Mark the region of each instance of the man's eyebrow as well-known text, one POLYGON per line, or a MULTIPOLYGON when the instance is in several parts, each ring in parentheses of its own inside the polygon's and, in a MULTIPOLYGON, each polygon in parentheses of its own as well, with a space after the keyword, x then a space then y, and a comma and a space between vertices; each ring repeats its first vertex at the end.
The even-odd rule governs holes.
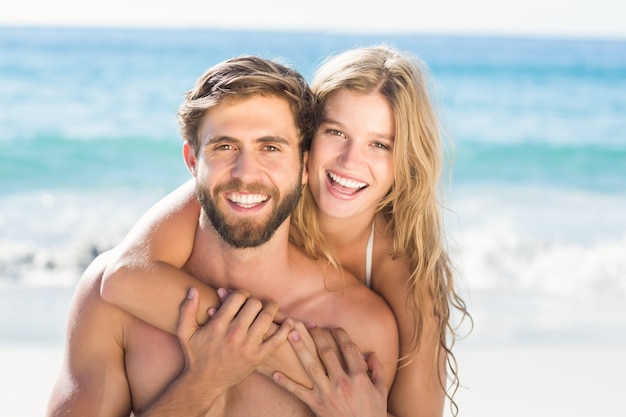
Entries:
POLYGON ((217 136, 209 136, 206 142, 207 145, 215 143, 224 143, 222 142, 231 143, 236 143, 240 142, 236 139, 231 137, 225 136, 219 136, 215 135, 217 136))
POLYGON ((280 136, 264 136, 257 139, 256 142, 263 143, 275 143, 282 144, 290 147, 290 143, 287 139, 280 136))
MULTIPOLYGON (((281 136, 273 136, 262 136, 255 140, 256 143, 263 144, 279 144, 290 147, 291 145, 290 141, 285 138, 281 136)), ((227 136, 216 135, 208 138, 206 142, 206 146, 209 146, 213 144, 219 143, 238 144, 242 142, 235 138, 227 136)))

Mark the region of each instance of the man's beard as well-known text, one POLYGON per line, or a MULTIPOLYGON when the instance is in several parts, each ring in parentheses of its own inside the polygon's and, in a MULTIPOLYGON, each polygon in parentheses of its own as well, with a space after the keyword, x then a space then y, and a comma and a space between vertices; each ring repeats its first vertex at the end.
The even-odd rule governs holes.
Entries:
MULTIPOLYGON (((274 233, 280 226, 292 213, 299 201, 302 191, 301 182, 302 172, 300 172, 299 179, 296 184, 275 207, 264 224, 259 224, 257 220, 246 218, 238 219, 229 224, 227 217, 218 209, 216 202, 200 183, 196 181, 196 193, 208 218, 219 235, 230 245, 236 248, 250 248, 259 246, 270 240, 274 233)), ((217 196, 226 191, 245 191, 270 195, 272 200, 278 201, 279 192, 275 188, 271 189, 255 184, 244 186, 240 180, 234 180, 228 183, 216 186, 212 196, 217 196)))

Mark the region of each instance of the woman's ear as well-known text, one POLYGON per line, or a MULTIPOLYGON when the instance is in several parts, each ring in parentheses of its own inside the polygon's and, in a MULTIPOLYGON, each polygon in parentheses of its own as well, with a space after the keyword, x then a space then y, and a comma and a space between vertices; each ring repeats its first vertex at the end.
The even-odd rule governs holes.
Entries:
POLYGON ((183 156, 188 169, 192 174, 195 178, 196 172, 196 165, 197 161, 193 147, 189 144, 188 140, 183 143, 183 156))

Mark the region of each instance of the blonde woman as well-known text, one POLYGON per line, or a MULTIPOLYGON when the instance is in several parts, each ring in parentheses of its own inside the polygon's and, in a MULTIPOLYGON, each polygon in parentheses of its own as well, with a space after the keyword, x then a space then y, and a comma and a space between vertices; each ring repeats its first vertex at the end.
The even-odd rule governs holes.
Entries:
MULTIPOLYGON (((469 317, 464 303, 455 290, 452 269, 444 244, 439 186, 443 163, 443 146, 438 119, 430 99, 425 70, 420 62, 389 47, 377 46, 349 50, 330 58, 320 66, 311 86, 317 99, 317 129, 312 141, 307 165, 309 181, 292 219, 292 240, 313 257, 327 258, 331 265, 343 267, 384 298, 394 312, 400 336, 400 362, 394 383, 388 395, 387 412, 395 416, 442 416, 447 395, 454 415, 457 409, 452 396, 458 384, 456 362, 451 349, 456 334, 451 315, 456 308, 462 317, 469 317)), ((191 250, 200 210, 191 186, 187 184, 156 206, 146 220, 149 233, 139 236, 118 251, 118 262, 106 272, 102 290, 104 298, 152 324, 170 331, 176 330, 178 306, 190 285, 199 288, 204 302, 197 315, 199 324, 207 320, 206 311, 213 301, 211 291, 180 270, 191 250), (165 310, 154 311, 154 297, 162 299, 165 310)), ((279 372, 274 375, 277 382, 307 403, 317 415, 342 415, 335 407, 353 410, 363 401, 338 390, 329 390, 325 375, 310 375, 315 388, 310 391, 310 379, 302 385, 279 372)), ((293 346, 308 370, 316 357, 308 355, 297 339, 292 339, 293 346)), ((325 342, 316 328, 311 331, 318 345, 325 342)), ((338 335, 345 346, 346 335, 338 335)), ((387 393, 381 387, 379 398, 387 393)), ((368 408, 381 407, 379 402, 368 408)))

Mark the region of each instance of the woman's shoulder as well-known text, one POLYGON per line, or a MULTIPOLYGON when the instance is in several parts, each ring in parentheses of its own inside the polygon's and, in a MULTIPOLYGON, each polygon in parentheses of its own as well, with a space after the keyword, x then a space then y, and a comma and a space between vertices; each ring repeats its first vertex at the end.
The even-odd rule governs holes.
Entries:
POLYGON ((393 237, 387 233, 387 224, 377 221, 377 232, 375 240, 372 265, 371 284, 371 288, 384 299, 394 310, 394 314, 397 307, 405 304, 407 291, 410 289, 410 266, 408 257, 404 256, 397 256, 394 252, 393 241, 393 237))
POLYGON ((374 241, 372 261, 372 288, 380 293, 377 289, 388 286, 402 291, 404 286, 408 282, 410 275, 409 257, 395 255, 393 237, 388 230, 388 224, 382 215, 379 215, 376 220, 376 231, 374 241))

